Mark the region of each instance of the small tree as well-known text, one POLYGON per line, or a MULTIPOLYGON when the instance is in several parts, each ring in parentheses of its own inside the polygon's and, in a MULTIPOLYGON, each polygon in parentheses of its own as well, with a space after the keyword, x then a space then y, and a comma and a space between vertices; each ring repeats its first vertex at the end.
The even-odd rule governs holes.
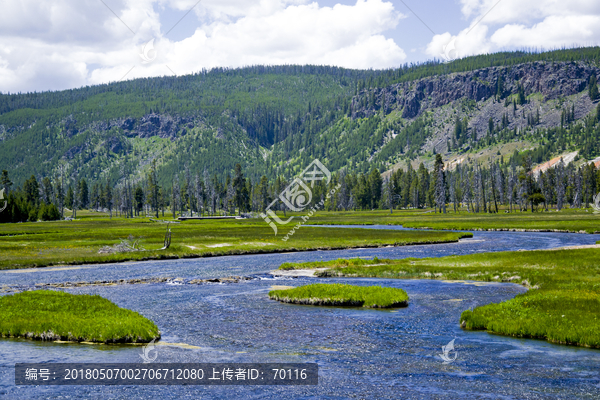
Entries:
POLYGON ((540 193, 535 193, 528 197, 532 207, 532 212, 536 211, 538 206, 546 201, 545 197, 540 193))

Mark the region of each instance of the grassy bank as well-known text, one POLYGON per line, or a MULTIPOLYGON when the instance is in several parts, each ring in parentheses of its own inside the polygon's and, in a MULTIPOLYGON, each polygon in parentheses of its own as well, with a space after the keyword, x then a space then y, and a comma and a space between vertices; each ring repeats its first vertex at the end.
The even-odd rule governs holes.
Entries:
POLYGON ((555 231, 593 233, 600 232, 600 216, 593 214, 592 210, 576 210, 566 209, 559 212, 555 211, 522 212, 505 213, 503 209, 497 214, 491 214, 481 213, 477 214, 464 212, 456 213, 450 211, 446 214, 435 213, 431 210, 395 210, 393 214, 389 214, 389 210, 338 212, 321 212, 311 219, 310 224, 359 225, 367 224, 396 225, 402 225, 408 228, 426 228, 444 230, 508 230, 555 231))
POLYGON ((263 219, 237 220, 189 221, 171 225, 172 235, 172 246, 166 250, 161 250, 167 224, 152 222, 145 218, 130 219, 84 216, 81 220, 0 225, 0 269, 26 268, 59 265, 73 265, 143 260, 186 258, 288 251, 323 250, 351 248, 453 242, 466 234, 447 232, 409 232, 350 229, 302 227, 287 241, 281 241, 288 230, 281 231, 277 237, 263 219), (109 254, 98 254, 101 248, 118 244, 127 239, 132 244, 136 242, 140 251, 109 254))
POLYGON ((21 337, 39 340, 55 340, 84 342, 118 343, 138 343, 149 342, 153 339, 160 338, 160 332, 155 324, 138 313, 118 307, 113 303, 97 295, 76 295, 55 291, 45 291, 40 290, 20 293, 0 297, 0 337, 21 337))
POLYGON ((495 333, 520 337, 545 339, 552 342, 600 348, 600 252, 598 248, 585 249, 490 253, 429 259, 377 260, 357 259, 282 265, 284 269, 329 268, 316 274, 322 277, 370 277, 416 279, 465 280, 495 282, 513 282, 530 287, 529 291, 503 303, 488 305, 465 311, 458 322, 466 329, 482 329, 495 333))
POLYGON ((287 303, 326 306, 348 306, 374 308, 383 308, 404 307, 408 306, 408 296, 404 290, 393 288, 387 288, 379 286, 370 286, 366 287, 342 284, 312 284, 291 289, 279 290, 274 290, 269 292, 269 298, 287 303))

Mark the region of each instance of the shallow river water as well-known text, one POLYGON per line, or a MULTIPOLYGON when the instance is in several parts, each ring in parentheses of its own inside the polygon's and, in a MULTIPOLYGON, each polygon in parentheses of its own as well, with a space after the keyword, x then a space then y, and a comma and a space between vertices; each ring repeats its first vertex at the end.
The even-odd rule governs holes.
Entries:
MULTIPOLYGON (((256 279, 233 284, 176 285, 167 283, 67 289, 72 293, 98 294, 123 307, 137 311, 156 322, 162 334, 156 362, 317 362, 320 368, 319 386, 233 386, 229 387, 175 386, 84 386, 18 387, 14 385, 14 363, 19 362, 115 362, 140 363, 140 347, 46 343, 21 340, 0 339, 0 398, 15 399, 102 399, 253 398, 268 399, 307 398, 484 399, 600 399, 600 351, 550 344, 544 341, 519 339, 461 330, 458 324, 460 313, 470 307, 509 299, 526 290, 522 286, 510 284, 453 283, 429 280, 331 279, 326 282, 351 282, 358 285, 377 285, 404 288, 411 298, 409 307, 392 311, 291 305, 268 300, 267 293, 272 285, 294 286, 319 281, 315 278, 274 278, 267 273, 282 263, 356 257, 373 258, 438 257, 454 254, 526 249, 543 249, 596 243, 600 236, 556 233, 474 232, 474 238, 451 244, 223 257, 86 266, 75 269, 47 269, 0 272, 0 285, 33 285, 43 283, 162 277, 192 279, 250 275, 256 279), (444 364, 439 356, 442 347, 454 338, 458 358, 452 364, 444 364)), ((400 227, 375 226, 368 228, 396 229, 400 227)))

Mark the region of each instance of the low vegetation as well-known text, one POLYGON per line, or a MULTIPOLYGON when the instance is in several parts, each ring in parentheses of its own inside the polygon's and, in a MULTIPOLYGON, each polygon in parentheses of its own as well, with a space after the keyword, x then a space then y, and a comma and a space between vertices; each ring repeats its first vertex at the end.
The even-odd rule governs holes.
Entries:
POLYGON ((366 287, 343 284, 312 284, 291 289, 279 290, 275 290, 268 292, 271 299, 287 303, 312 305, 327 306, 347 306, 373 308, 385 308, 404 307, 408 306, 408 295, 404 290, 395 288, 390 288, 378 286, 370 286, 366 287))
POLYGON ((399 231, 313 227, 301 227, 287 242, 281 240, 292 227, 292 222, 276 236, 271 228, 262 219, 189 221, 171 225, 172 243, 168 249, 162 251, 167 225, 144 218, 131 219, 102 216, 98 214, 81 212, 76 221, 62 221, 0 225, 0 269, 8 269, 132 261, 185 258, 291 251, 320 250, 417 244, 455 242, 471 233, 399 231), (137 251, 115 251, 120 249, 137 251), (126 239, 128 246, 122 245, 126 239))
POLYGON ((389 210, 336 212, 321 212, 311 219, 311 224, 318 225, 401 225, 407 228, 427 228, 439 230, 505 230, 554 231, 571 232, 600 233, 599 218, 593 214, 593 209, 564 209, 559 212, 553 210, 547 211, 539 211, 535 213, 514 211, 510 212, 502 206, 498 213, 469 213, 463 208, 457 213, 450 210, 445 214, 435 213, 431 209, 413 210, 395 210, 391 215, 389 210))
POLYGON ((136 312, 121 308, 108 300, 96 295, 77 295, 56 291, 39 290, 20 293, 0 297, 0 337, 19 337, 39 340, 111 343, 144 343, 160 337, 160 332, 154 323, 136 312))
POLYGON ((303 264, 283 264, 282 269, 328 268, 315 274, 322 277, 368 277, 418 279, 462 280, 519 283, 531 289, 527 292, 501 304, 491 304, 463 312, 459 322, 465 329, 481 329, 495 333, 520 337, 545 339, 552 342, 600 348, 600 249, 591 248, 585 249, 532 251, 491 253, 422 259, 382 260, 365 260, 361 259, 341 260, 303 264))

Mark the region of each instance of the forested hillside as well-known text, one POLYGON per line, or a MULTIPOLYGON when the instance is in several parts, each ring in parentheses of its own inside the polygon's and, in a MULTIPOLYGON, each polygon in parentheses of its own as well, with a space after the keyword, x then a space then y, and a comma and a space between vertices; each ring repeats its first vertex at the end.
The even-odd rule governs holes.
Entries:
POLYGON ((65 191, 79 187, 82 181, 97 191, 146 183, 151 172, 155 177, 153 183, 171 193, 172 186, 199 180, 221 188, 223 198, 238 162, 251 188, 264 184, 272 188, 290 180, 316 157, 332 171, 348 174, 365 174, 418 167, 421 162, 430 171, 439 153, 449 169, 475 162, 498 163, 504 168, 530 159, 534 165, 567 152, 577 152, 577 165, 600 156, 600 132, 597 77, 600 73, 600 48, 593 47, 540 53, 511 52, 465 58, 446 64, 434 62, 381 71, 363 71, 321 66, 261 66, 238 69, 216 69, 180 77, 149 78, 56 92, 0 95, 0 170, 7 170, 15 187, 24 187, 26 180, 61 182, 65 191))

